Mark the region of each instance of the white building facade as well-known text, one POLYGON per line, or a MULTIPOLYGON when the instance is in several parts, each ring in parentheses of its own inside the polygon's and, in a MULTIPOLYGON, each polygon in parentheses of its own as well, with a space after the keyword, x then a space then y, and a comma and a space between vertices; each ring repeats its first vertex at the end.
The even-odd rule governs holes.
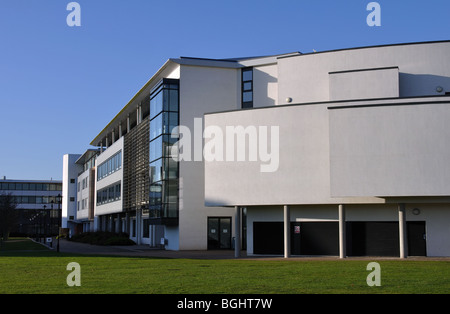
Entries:
MULTIPOLYGON (((243 147, 249 149, 263 143, 255 141, 250 132, 255 126, 277 126, 276 141, 267 141, 269 148, 276 151, 277 167, 275 171, 263 172, 260 165, 268 162, 260 159, 254 161, 247 159, 237 162, 205 161, 205 203, 210 206, 235 206, 238 219, 242 208, 246 209, 246 241, 248 254, 310 255, 361 256, 450 256, 450 208, 449 199, 450 169, 447 162, 450 155, 448 120, 450 116, 450 42, 423 43, 360 48, 299 55, 278 58, 276 64, 277 99, 273 106, 258 107, 256 102, 251 110, 240 110, 205 114, 205 126, 224 131, 229 127, 239 125, 246 131, 243 147)), ((254 93, 269 91, 269 87, 254 85, 254 93)), ((252 72, 260 72, 256 65, 252 72)))
MULTIPOLYGON (((450 168, 446 165, 450 152, 447 144, 450 95, 450 41, 356 48, 307 54, 297 52, 273 56, 227 59, 210 59, 188 58, 169 59, 90 143, 99 149, 93 168, 93 212, 89 229, 128 233, 136 243, 173 250, 235 249, 238 256, 244 248, 248 254, 357 256, 372 255, 405 257, 411 255, 450 256, 450 193, 447 189, 450 178, 450 168)), ((82 220, 87 214, 77 211, 76 216, 82 220)))

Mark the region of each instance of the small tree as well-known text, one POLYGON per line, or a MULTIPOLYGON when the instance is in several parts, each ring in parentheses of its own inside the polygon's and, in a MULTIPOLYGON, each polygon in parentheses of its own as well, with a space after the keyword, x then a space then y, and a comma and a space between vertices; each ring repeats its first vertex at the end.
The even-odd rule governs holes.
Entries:
POLYGON ((19 216, 16 209, 17 205, 15 198, 11 193, 5 194, 0 195, 0 239, 2 236, 4 241, 8 240, 9 235, 11 230, 17 225, 19 216))

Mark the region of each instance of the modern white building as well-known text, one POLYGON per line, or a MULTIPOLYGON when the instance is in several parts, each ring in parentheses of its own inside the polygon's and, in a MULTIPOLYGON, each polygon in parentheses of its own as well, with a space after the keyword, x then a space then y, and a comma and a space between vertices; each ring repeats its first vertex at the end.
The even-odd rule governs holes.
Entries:
MULTIPOLYGON (((450 95, 450 41, 441 41, 346 49, 304 54, 297 52, 271 56, 227 59, 180 58, 168 60, 91 142, 98 150, 88 187, 94 186, 93 214, 87 229, 128 232, 136 243, 176 250, 235 249, 238 256, 242 247, 248 254, 303 255, 338 255, 342 257, 359 255, 406 256, 411 255, 450 256, 450 193, 447 188, 450 182, 450 169, 447 165, 450 149, 447 144, 450 95)), ((67 175, 64 180, 74 177, 78 183, 84 179, 79 170, 73 170, 78 176, 67 175)), ((86 215, 76 210, 74 220, 85 219, 86 215)), ((66 157, 74 163, 79 157, 66 157)))
POLYGON ((269 66, 253 65, 253 109, 205 114, 205 129, 213 127, 217 135, 231 126, 241 126, 246 137, 240 137, 245 143, 236 145, 249 149, 266 145, 278 167, 273 171, 263 171, 262 166, 269 163, 262 158, 230 162, 215 159, 205 162, 205 203, 209 206, 235 206, 238 214, 245 206, 247 231, 246 236, 247 254, 322 255, 356 256, 365 255, 405 257, 409 255, 450 256, 450 169, 448 162, 450 155, 450 130, 448 122, 450 118, 450 42, 446 41, 348 49, 279 57, 269 66), (270 94, 275 84, 277 92, 272 105, 258 99, 270 94), (275 127, 265 141, 257 141, 254 132, 260 139, 265 135, 260 126, 275 127), (268 72, 269 67, 272 71, 271 80, 255 82, 256 77, 268 72))

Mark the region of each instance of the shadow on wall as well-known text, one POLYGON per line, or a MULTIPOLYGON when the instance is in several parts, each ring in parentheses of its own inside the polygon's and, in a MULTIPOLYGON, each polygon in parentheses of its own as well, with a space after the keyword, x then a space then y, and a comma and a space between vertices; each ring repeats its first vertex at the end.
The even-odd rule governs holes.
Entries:
POLYGON ((434 75, 426 74, 421 74, 399 73, 399 81, 400 97, 428 96, 434 96, 445 95, 446 92, 450 92, 450 77, 434 75), (442 87, 442 91, 439 91, 438 87, 442 87))

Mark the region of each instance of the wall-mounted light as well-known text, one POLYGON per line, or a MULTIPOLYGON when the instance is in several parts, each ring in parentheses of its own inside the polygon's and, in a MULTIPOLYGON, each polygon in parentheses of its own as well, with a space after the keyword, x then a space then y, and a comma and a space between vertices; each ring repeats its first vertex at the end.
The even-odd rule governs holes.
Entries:
POLYGON ((286 100, 287 103, 291 103, 292 102, 292 98, 291 97, 287 97, 286 100))
POLYGON ((419 208, 416 208, 412 209, 412 214, 415 215, 419 215, 421 211, 420 210, 419 208))
POLYGON ((436 92, 440 93, 444 91, 442 90, 444 90, 442 86, 437 86, 436 88, 436 92))

